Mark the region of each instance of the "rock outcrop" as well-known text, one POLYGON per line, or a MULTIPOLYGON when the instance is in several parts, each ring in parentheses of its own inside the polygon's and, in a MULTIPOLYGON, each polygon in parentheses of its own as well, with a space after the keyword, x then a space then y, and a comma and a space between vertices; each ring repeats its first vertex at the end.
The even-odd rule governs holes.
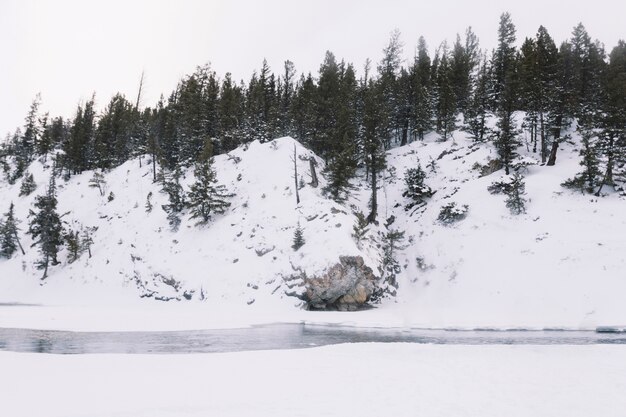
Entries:
POLYGON ((351 311, 360 309, 366 306, 376 287, 377 278, 371 269, 365 265, 362 256, 342 256, 337 263, 321 275, 312 277, 302 276, 305 290, 301 297, 311 309, 351 311))

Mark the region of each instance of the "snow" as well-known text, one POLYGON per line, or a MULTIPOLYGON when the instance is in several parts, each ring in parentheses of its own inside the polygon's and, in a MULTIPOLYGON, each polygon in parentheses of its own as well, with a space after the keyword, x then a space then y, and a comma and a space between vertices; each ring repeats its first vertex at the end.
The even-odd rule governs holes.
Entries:
MULTIPOLYGON (((253 142, 215 160, 219 181, 235 193, 230 210, 204 227, 195 227, 185 214, 179 232, 170 232, 162 206, 167 200, 152 181, 149 159, 133 160, 105 174, 108 192, 113 191, 116 198, 110 202, 87 184, 93 172, 72 177, 67 183, 59 179, 59 209, 67 223, 99 228, 94 234, 93 256, 67 265, 65 253, 60 254, 63 265, 51 268, 49 277, 42 286, 33 264, 38 254, 26 235, 21 238, 28 255, 0 261, 0 326, 86 330, 161 330, 230 327, 273 322, 333 323, 346 325, 427 328, 553 328, 586 329, 626 326, 626 278, 624 197, 609 190, 601 198, 564 189, 560 184, 580 170, 577 150, 580 137, 571 131, 572 140, 561 145, 555 167, 540 166, 536 155, 520 147, 526 170, 527 213, 518 216, 510 215, 502 195, 490 195, 486 187, 503 177, 502 170, 481 178, 477 165, 485 165, 496 156, 492 144, 475 144, 464 132, 456 131, 453 140, 439 142, 437 135, 388 151, 388 167, 379 193, 380 225, 371 227, 367 240, 360 248, 351 236, 355 210, 366 212, 370 193, 365 178, 355 180, 357 191, 343 206, 328 199, 321 192, 325 179, 316 190, 307 185, 300 191, 302 204, 295 205, 292 156, 295 145, 299 174, 308 182, 308 156, 315 157, 320 175, 324 163, 292 138, 280 138, 268 143, 253 142), (404 249, 397 254, 401 268, 397 298, 386 300, 374 310, 348 313, 302 311, 302 301, 286 294, 301 291, 300 282, 282 279, 301 270, 313 275, 336 263, 340 255, 360 256, 377 273, 381 256, 380 240, 387 219, 393 216, 391 227, 405 232, 404 249), (426 205, 405 211, 403 172, 416 164, 418 157, 427 175, 426 184, 436 192, 426 205), (452 202, 469 206, 466 219, 447 225, 437 220, 441 207, 452 202), (296 253, 291 248, 293 233, 299 221, 307 243, 296 253), (161 302, 138 296, 153 293, 173 301, 161 302), (144 212, 147 193, 152 192, 153 212, 144 212), (1 306, 13 302, 42 304, 38 306, 1 306), (436 173, 426 167, 431 160, 436 161, 436 173)), ((19 183, 12 186, 0 179, 0 194, 7 207, 14 200, 23 231, 26 227, 26 217, 35 195, 44 191, 50 169, 38 160, 29 168, 40 188, 30 197, 18 197, 19 183)), ((184 181, 185 188, 194 180, 190 169, 184 181)))
POLYGON ((301 350, 182 355, 51 355, 0 352, 0 385, 2 414, 14 417, 91 417, 108 416, 131 417, 235 416, 386 416, 441 416, 522 417, 587 416, 622 417, 626 405, 626 349, 616 346, 468 346, 393 344, 347 344, 301 350))

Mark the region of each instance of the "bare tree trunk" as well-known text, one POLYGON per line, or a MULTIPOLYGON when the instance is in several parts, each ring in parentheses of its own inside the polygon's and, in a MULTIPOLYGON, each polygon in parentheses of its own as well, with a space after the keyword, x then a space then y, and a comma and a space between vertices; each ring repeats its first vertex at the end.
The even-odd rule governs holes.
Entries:
POLYGON ((47 277, 48 267, 49 263, 49 259, 48 255, 45 255, 44 273, 41 279, 42 281, 46 279, 47 277))
POLYGON ((539 127, 541 130, 541 163, 544 164, 546 163, 546 155, 547 151, 546 142, 546 130, 544 125, 543 116, 543 111, 539 112, 539 127))
POLYGON ((408 130, 409 124, 408 119, 406 119, 403 124, 402 133, 401 146, 403 146, 407 144, 408 134, 408 130))
POLYGON ((371 210, 369 214, 367 219, 369 223, 373 223, 376 221, 377 213, 377 180, 376 169, 374 168, 376 164, 376 159, 375 154, 371 154, 372 168, 371 173, 371 187, 372 191, 371 204, 371 210))
POLYGON ((152 159, 152 164, 153 178, 153 182, 156 182, 157 180, 156 169, 156 161, 155 142, 154 144, 155 139, 153 139, 152 159))
POLYGON ((18 236, 16 231, 14 234, 14 236, 15 238, 21 251, 24 256, 25 254, 25 253, 18 236))
POLYGON ((312 155, 309 159, 311 181, 309 185, 314 188, 318 187, 319 183, 315 167, 315 161, 312 155))
POLYGON ((294 177, 295 191, 297 204, 301 203, 300 202, 299 192, 298 187, 298 180, 297 163, 296 146, 294 142, 294 154, 293 158, 294 164, 294 177))
POLYGON ((142 72, 139 85, 138 94, 135 107, 135 110, 138 111, 139 106, 141 98, 143 88, 144 78, 144 71, 142 71, 142 72))
POLYGON ((560 128, 562 121, 562 116, 558 115, 555 124, 556 126, 554 130, 554 138, 549 158, 548 159, 547 166, 551 166, 555 165, 559 142, 560 140, 560 133, 561 129, 560 128))

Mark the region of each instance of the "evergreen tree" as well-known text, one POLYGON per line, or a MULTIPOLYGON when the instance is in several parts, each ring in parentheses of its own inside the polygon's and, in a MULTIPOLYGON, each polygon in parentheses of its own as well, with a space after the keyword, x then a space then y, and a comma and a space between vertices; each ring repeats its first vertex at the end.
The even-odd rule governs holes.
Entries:
POLYGON ((417 53, 412 70, 412 75, 414 86, 414 93, 412 97, 413 126, 412 130, 414 135, 422 141, 424 137, 424 134, 430 130, 432 126, 432 114, 431 89, 430 72, 431 63, 425 39, 420 37, 418 43, 417 53))
POLYGON ((380 172, 385 169, 386 163, 386 156, 382 138, 388 133, 388 129, 385 123, 385 116, 381 116, 381 112, 385 111, 384 106, 379 106, 382 100, 382 90, 381 85, 370 80, 364 92, 363 137, 363 142, 365 157, 365 163, 371 186, 370 212, 367 218, 368 222, 372 223, 376 222, 378 210, 377 191, 380 172))
POLYGON ((240 143, 242 115, 244 111, 244 97, 240 87, 236 85, 233 81, 230 73, 227 73, 222 83, 219 101, 219 112, 220 140, 217 152, 225 153, 235 149, 240 143))
POLYGON ((383 57, 378 66, 378 88, 379 124, 378 128, 381 140, 385 149, 389 148, 393 139, 394 132, 398 130, 398 125, 399 115, 401 108, 399 101, 398 84, 398 78, 400 73, 403 48, 403 44, 400 39, 400 32, 396 29, 391 34, 388 45, 383 50, 383 57))
POLYGON ((583 171, 578 174, 573 178, 567 180, 562 185, 569 188, 573 188, 592 193, 595 191, 596 187, 600 185, 600 180, 601 172, 599 168, 599 162, 597 148, 596 144, 592 140, 594 135, 592 129, 583 126, 579 126, 579 130, 582 138, 582 147, 580 151, 581 160, 579 164, 583 167, 583 171))
POLYGON ((90 157, 95 133, 95 121, 94 98, 92 97, 83 107, 79 105, 71 128, 69 137, 63 147, 65 154, 63 159, 68 175, 81 173, 89 168, 93 162, 90 157))
POLYGON ((525 204, 527 200, 524 198, 525 192, 525 184, 523 181, 523 176, 517 172, 514 172, 512 180, 507 194, 506 207, 509 208, 512 214, 517 215, 521 214, 526 212, 525 204))
POLYGON ((42 280, 47 278, 48 269, 50 264, 54 265, 58 265, 57 255, 60 247, 63 243, 62 234, 63 230, 60 217, 57 211, 57 204, 55 178, 51 175, 49 186, 45 195, 37 196, 34 205, 37 211, 30 210, 29 213, 30 220, 28 234, 32 235, 33 241, 32 246, 38 246, 41 257, 36 264, 37 268, 44 270, 42 280))
POLYGON ((439 64, 437 76, 437 105, 436 109, 437 113, 437 131, 441 134, 444 141, 448 139, 449 135, 456 129, 456 99, 451 78, 452 73, 448 58, 448 52, 445 43, 442 52, 442 56, 439 64))
POLYGON ((626 162, 626 42, 620 40, 615 48, 611 51, 609 64, 604 77, 604 92, 605 96, 602 105, 602 111, 599 122, 600 132, 598 143, 598 149, 604 160, 605 169, 600 186, 596 194, 599 195, 601 190, 604 185, 614 186, 618 176, 623 183, 626 179, 623 167, 626 162))
POLYGON ((122 95, 118 93, 114 95, 104 112, 98 123, 94 138, 93 148, 94 152, 93 159, 93 165, 101 169, 109 169, 119 165, 129 158, 133 151, 133 137, 135 125, 138 117, 134 106, 122 95))
POLYGON ((19 196, 27 196, 29 195, 36 190, 37 186, 34 180, 34 177, 32 173, 25 173, 20 187, 20 191, 19 196))
POLYGON ((306 243, 304 238, 303 231, 303 230, 299 222, 294 232, 293 242, 292 245, 292 250, 297 251, 306 243))
POLYGON ((93 231, 97 228, 90 228, 88 227, 83 229, 80 235, 80 253, 87 252, 90 259, 92 257, 92 253, 91 248, 94 243, 92 236, 93 231))
POLYGON ((349 64, 346 69, 341 63, 339 86, 336 99, 337 106, 336 123, 333 129, 333 140, 336 144, 331 149, 325 170, 328 179, 328 183, 324 190, 336 201, 344 201, 353 187, 349 181, 355 176, 357 165, 357 140, 358 132, 357 109, 357 83, 353 67, 349 64))
POLYGON ((49 123, 49 117, 48 112, 41 117, 40 121, 40 137, 36 147, 36 154, 44 156, 44 161, 47 157, 47 155, 54 147, 52 127, 49 123))
POLYGON ((14 204, 11 203, 8 212, 4 215, 4 219, 0 224, 0 256, 8 259, 16 252, 18 247, 20 248, 23 254, 25 254, 18 237, 19 226, 18 228, 19 221, 15 218, 14 209, 14 204))
POLYGON ((518 156, 517 149, 520 145, 518 137, 518 132, 515 126, 515 120, 511 111, 505 108, 499 111, 496 131, 494 133, 494 143, 501 161, 505 168, 505 172, 508 176, 514 159, 518 156))
POLYGON ((318 99, 316 98, 318 91, 315 83, 310 72, 306 78, 303 74, 296 87, 290 110, 291 118, 294 124, 294 132, 297 138, 303 143, 313 149, 315 145, 316 129, 317 120, 316 111, 318 99))
POLYGON ((167 213, 168 222, 172 231, 177 231, 181 223, 180 214, 184 208, 186 203, 185 198, 187 198, 180 182, 183 173, 178 165, 172 172, 161 172, 162 190, 166 195, 167 193, 169 204, 162 205, 162 209, 167 213))
POLYGON ((498 31, 498 45, 492 57, 493 78, 492 87, 492 92, 493 108, 496 109, 502 106, 501 101, 505 86, 516 64, 515 60, 516 48, 515 50, 516 30, 510 15, 507 11, 501 15, 498 31))
POLYGON ((231 196, 227 191, 225 185, 217 185, 217 178, 216 173, 213 167, 213 159, 211 155, 211 147, 208 141, 200 161, 195 164, 194 173, 196 180, 191 186, 188 196, 187 204, 190 209, 191 219, 197 219, 199 224, 206 224, 214 214, 223 214, 230 204, 226 199, 231 196))
POLYGON ((32 161, 41 133, 38 116, 38 110, 40 105, 41 99, 39 94, 38 94, 31 104, 30 109, 26 118, 24 128, 24 132, 19 145, 18 159, 21 159, 25 165, 32 161))
POLYGON ((406 189, 402 195, 414 201, 412 205, 422 203, 425 199, 430 197, 434 194, 431 188, 424 183, 426 175, 418 160, 416 167, 407 169, 405 173, 404 180, 406 185, 406 189))
POLYGON ((485 58, 475 79, 475 82, 469 104, 464 113, 464 120, 467 125, 469 131, 476 140, 481 141, 485 139, 488 129, 486 125, 487 114, 489 107, 489 85, 490 75, 487 61, 485 58))
POLYGON ((384 273, 384 278, 385 286, 383 286, 382 294, 377 294, 377 299, 385 295, 385 293, 394 296, 398 287, 396 277, 401 271, 401 267, 396 256, 398 251, 404 249, 402 245, 405 238, 405 232, 391 229, 383 236, 383 254, 382 265, 384 273))
POLYGON ((369 224, 365 216, 362 212, 359 211, 355 213, 356 219, 355 223, 353 226, 353 231, 352 236, 356 241, 358 246, 361 247, 361 244, 369 230, 368 226, 369 224))
POLYGON ((73 263, 79 258, 80 254, 80 238, 78 233, 71 229, 65 233, 63 237, 65 242, 66 247, 68 251, 68 263, 73 263))
POLYGON ((100 196, 104 196, 106 192, 106 181, 102 172, 96 170, 93 174, 92 178, 90 179, 88 184, 90 188, 97 188, 99 192, 100 196))

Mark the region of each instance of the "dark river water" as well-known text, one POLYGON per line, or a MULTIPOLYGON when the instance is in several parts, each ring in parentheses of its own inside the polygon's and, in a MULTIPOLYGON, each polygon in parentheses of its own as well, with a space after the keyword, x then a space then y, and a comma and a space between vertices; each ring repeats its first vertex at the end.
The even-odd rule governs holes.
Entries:
POLYGON ((424 344, 450 344, 483 345, 497 344, 554 345, 626 344, 626 332, 600 331, 502 331, 479 330, 473 331, 431 330, 397 330, 302 324, 269 324, 250 328, 188 331, 110 332, 79 332, 0 328, 0 351, 51 353, 58 354, 111 353, 144 353, 175 354, 247 351, 251 350, 296 349, 344 343, 366 343, 370 342, 385 343, 398 342, 424 344))

